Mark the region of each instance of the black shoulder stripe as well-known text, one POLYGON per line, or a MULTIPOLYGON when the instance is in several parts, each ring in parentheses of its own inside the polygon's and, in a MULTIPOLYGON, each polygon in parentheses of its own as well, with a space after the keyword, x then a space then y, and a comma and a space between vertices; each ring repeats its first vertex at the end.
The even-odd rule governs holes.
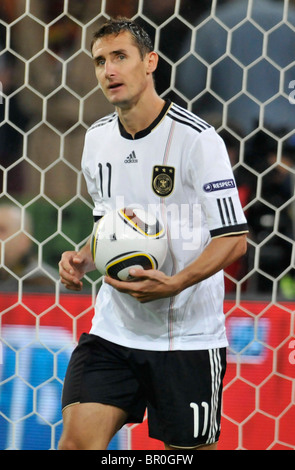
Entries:
POLYGON ((107 124, 117 118, 117 114, 116 113, 112 113, 114 114, 111 114, 102 118, 94 123, 88 130, 87 132, 88 132, 95 129, 95 128, 103 126, 107 124))
MULTIPOLYGON (((202 127, 191 121, 188 121, 181 118, 169 112, 168 111, 168 116, 175 121, 188 126, 199 132, 199 133, 205 130, 207 128, 202 127)), ((209 126, 208 127, 209 129, 209 126)))
POLYGON ((172 111, 173 109, 176 113, 177 112, 187 118, 198 123, 202 124, 207 127, 211 127, 208 123, 195 114, 178 105, 174 103, 173 104, 172 111))
POLYGON ((201 132, 212 127, 207 123, 193 114, 193 113, 187 111, 182 108, 178 107, 177 105, 173 104, 168 113, 168 117, 169 116, 174 120, 183 124, 187 125, 191 127, 199 132, 201 132))

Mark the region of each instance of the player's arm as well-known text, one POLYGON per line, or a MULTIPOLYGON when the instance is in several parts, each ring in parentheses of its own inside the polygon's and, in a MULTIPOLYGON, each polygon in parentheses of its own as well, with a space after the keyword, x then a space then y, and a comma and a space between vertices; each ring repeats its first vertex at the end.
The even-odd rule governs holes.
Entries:
POLYGON ((206 279, 221 270, 226 268, 237 260, 247 252, 247 237, 246 233, 241 235, 227 236, 212 239, 210 243, 196 260, 175 276, 180 285, 182 290, 206 279))
POLYGON ((73 251, 67 251, 63 253, 61 259, 59 263, 59 272, 61 281, 67 289, 76 291, 80 291, 83 286, 82 279, 86 273, 92 271, 96 269, 92 258, 90 246, 90 237, 86 244, 79 252, 73 251))
POLYGON ((171 297, 178 294, 185 289, 202 281, 228 266, 245 254, 247 249, 247 243, 246 234, 241 235, 227 236, 213 239, 198 258, 183 270, 173 276, 168 276, 160 271, 152 270, 146 271, 139 269, 130 270, 130 274, 136 278, 136 282, 127 282, 117 281, 109 277, 105 277, 105 282, 111 285, 121 292, 129 294, 143 303, 161 298, 171 297))

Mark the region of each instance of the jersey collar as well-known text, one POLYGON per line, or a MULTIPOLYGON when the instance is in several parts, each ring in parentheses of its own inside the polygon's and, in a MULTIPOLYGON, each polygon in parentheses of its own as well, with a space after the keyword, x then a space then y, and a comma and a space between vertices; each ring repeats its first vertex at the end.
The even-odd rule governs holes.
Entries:
POLYGON ((158 116, 147 128, 142 130, 135 134, 134 139, 132 135, 127 132, 120 121, 119 117, 118 120, 119 130, 121 135, 121 136, 125 138, 130 140, 134 140, 139 139, 144 137, 153 131, 161 121, 163 119, 171 105, 171 100, 167 99, 163 108, 158 116))

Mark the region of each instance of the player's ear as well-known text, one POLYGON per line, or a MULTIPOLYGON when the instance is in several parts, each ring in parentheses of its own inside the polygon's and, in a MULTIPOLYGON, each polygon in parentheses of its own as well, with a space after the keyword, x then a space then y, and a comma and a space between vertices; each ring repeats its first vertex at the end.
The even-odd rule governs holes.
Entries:
POLYGON ((146 57, 147 71, 148 74, 152 74, 156 70, 158 63, 158 59, 159 59, 158 55, 155 51, 151 51, 153 52, 148 53, 146 57))

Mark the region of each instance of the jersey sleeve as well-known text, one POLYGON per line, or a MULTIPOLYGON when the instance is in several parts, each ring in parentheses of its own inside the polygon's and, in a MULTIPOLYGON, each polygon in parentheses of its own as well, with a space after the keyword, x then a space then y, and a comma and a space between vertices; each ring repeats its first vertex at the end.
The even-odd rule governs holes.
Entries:
POLYGON ((208 227, 212 238, 229 235, 243 234, 248 232, 247 222, 240 202, 238 190, 231 166, 228 154, 224 143, 213 128, 203 132, 199 137, 190 155, 190 164, 194 187, 206 218, 208 227))

